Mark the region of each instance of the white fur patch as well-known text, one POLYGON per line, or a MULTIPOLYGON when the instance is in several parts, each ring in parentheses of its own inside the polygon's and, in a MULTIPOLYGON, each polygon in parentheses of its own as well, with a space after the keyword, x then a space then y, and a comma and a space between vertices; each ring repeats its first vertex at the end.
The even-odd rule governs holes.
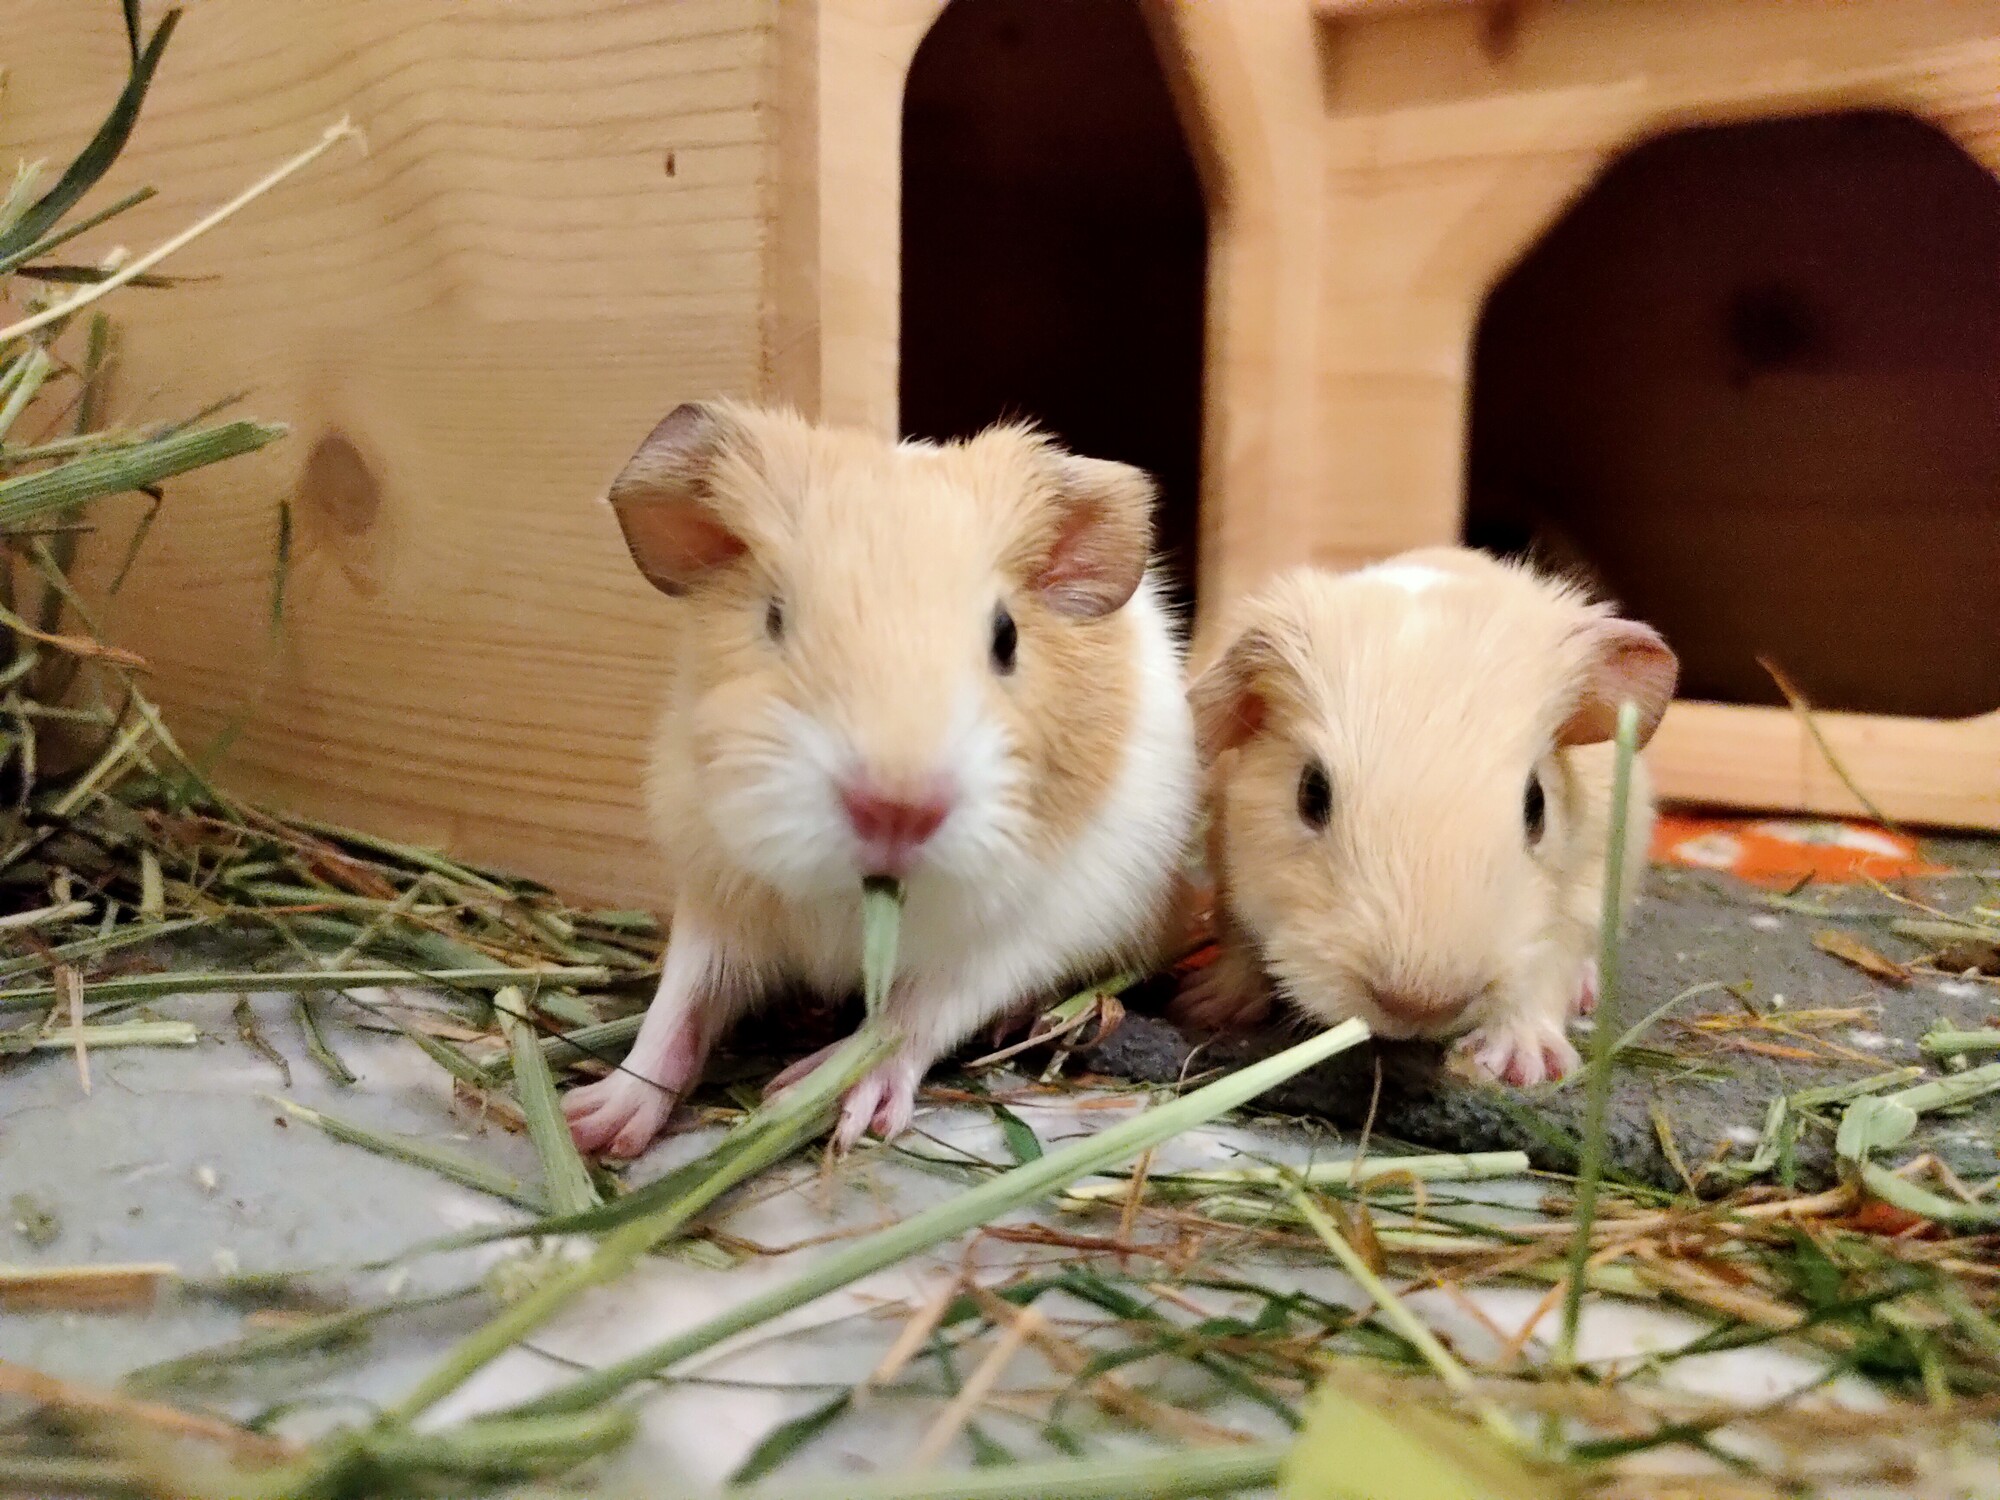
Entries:
POLYGON ((1405 563, 1390 563, 1376 565, 1363 570, 1360 576, 1373 581, 1389 584, 1413 595, 1420 595, 1449 581, 1451 576, 1443 570, 1421 564, 1405 563))
MULTIPOLYGON (((841 804, 839 787, 861 768, 847 739, 811 715, 786 706, 775 709, 770 751, 764 755, 756 777, 710 809, 716 831, 745 867, 800 900, 834 897, 844 904, 857 885, 856 842, 841 804)), ((956 804, 925 852, 924 865, 936 874, 973 883, 1026 839, 1029 831, 1015 791, 1019 779, 1006 729, 983 714, 976 693, 965 691, 956 698, 938 762, 957 779, 956 804)))
POLYGON ((852 882, 851 873, 840 863, 852 836, 836 790, 849 758, 840 739, 812 717, 782 705, 775 709, 767 744, 757 755, 756 773, 707 809, 714 830, 741 864, 775 886, 801 895, 852 882))

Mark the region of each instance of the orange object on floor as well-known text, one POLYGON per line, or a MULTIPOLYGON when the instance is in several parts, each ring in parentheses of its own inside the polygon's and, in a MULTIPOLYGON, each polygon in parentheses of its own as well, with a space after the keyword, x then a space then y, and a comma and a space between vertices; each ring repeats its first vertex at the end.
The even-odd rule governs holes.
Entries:
POLYGON ((1848 883, 1871 879, 1885 881, 1945 873, 1945 868, 1923 858, 1916 840, 1869 822, 1786 818, 1702 818, 1663 814, 1656 823, 1650 855, 1655 863, 1721 871, 1762 887, 1785 888, 1808 880, 1826 883, 1848 883))

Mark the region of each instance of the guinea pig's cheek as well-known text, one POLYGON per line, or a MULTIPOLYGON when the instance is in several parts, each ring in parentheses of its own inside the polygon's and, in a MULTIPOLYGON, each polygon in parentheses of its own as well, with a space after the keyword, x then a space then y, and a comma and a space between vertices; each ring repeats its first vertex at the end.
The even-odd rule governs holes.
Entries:
POLYGON ((698 720, 697 735, 708 818, 724 845, 745 868, 777 886, 804 892, 848 873, 843 862, 848 846, 847 829, 834 788, 838 748, 831 735, 807 716, 767 699, 748 714, 724 712, 698 720))

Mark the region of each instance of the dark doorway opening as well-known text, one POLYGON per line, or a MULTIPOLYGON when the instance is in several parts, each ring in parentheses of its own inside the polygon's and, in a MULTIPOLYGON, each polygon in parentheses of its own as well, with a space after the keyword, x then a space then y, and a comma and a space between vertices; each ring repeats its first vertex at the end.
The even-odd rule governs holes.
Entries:
POLYGON ((1658 625, 1683 656, 1683 695, 1742 704, 1783 701, 1758 656, 1778 664, 1821 708, 1956 718, 2000 708, 2000 182, 1936 128, 1902 113, 1860 112, 1678 131, 1641 145, 1614 163, 1491 293, 1476 335, 1467 482, 1466 540, 1507 552, 1539 547, 1555 561, 1580 563, 1631 613, 1658 625))
POLYGON ((911 69, 904 106, 900 379, 901 425, 906 436, 940 439, 965 436, 998 419, 1030 417, 1078 452, 1137 464, 1161 482, 1158 540, 1182 601, 1191 599, 1197 530, 1206 248, 1206 207, 1152 41, 1135 0, 953 0, 920 46, 911 69))

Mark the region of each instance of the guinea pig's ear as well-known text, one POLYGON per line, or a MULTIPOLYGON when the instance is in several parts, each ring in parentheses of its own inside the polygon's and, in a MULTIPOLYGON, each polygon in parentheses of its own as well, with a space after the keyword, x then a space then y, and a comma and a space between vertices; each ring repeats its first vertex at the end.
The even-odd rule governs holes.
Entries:
POLYGON ((705 403, 686 403, 675 408, 654 428, 611 485, 607 497, 617 516, 632 558, 646 578, 665 593, 677 596, 686 593, 703 575, 743 554, 747 545, 716 510, 710 480, 716 462, 731 445, 747 441, 747 435, 730 415, 705 403))
POLYGON ((1054 611, 1076 618, 1098 618, 1118 610, 1134 595, 1144 575, 1150 550, 1152 513, 1157 495, 1153 482, 1143 471, 1125 464, 1058 453, 1055 460, 1058 516, 1053 538, 1029 581, 1054 611))
POLYGON ((1188 694, 1203 760, 1211 761, 1248 741, 1262 729, 1270 708, 1264 685, 1267 673, 1279 658, 1275 643, 1264 630, 1253 626, 1234 639, 1224 652, 1193 677, 1188 694))
POLYGON ((1587 624, 1588 650, 1583 682, 1576 704, 1556 736, 1558 745, 1571 746, 1604 742, 1614 737, 1620 704, 1635 701, 1639 711, 1638 744, 1642 747, 1651 739, 1674 696, 1678 674, 1678 660, 1657 631, 1643 623, 1605 615, 1587 624))

